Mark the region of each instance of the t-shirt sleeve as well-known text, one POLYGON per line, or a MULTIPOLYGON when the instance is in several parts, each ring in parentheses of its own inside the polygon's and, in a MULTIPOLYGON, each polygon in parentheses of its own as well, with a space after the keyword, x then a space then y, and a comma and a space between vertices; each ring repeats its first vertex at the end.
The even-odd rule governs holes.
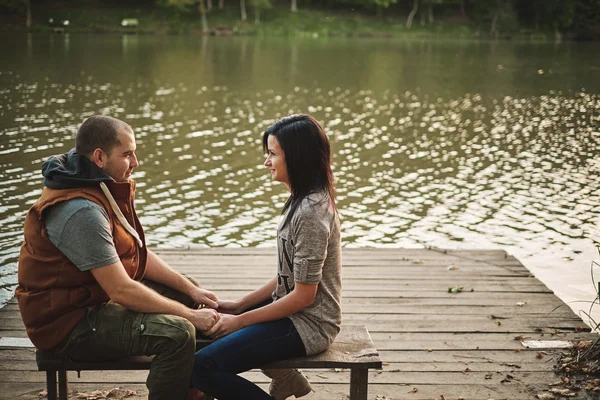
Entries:
POLYGON ((308 210, 304 210, 300 212, 296 212, 292 219, 294 240, 294 282, 313 284, 319 283, 322 277, 322 271, 324 262, 327 256, 327 251, 331 228, 331 221, 327 213, 312 212, 308 210))
MULTIPOLYGON (((106 211, 95 203, 85 200, 78 200, 70 205, 59 203, 46 213, 45 222, 49 238, 56 247, 72 262, 81 270, 84 271, 112 264, 120 260, 114 245, 109 217, 106 211)), ((73 200, 64 203, 73 202, 73 200)))

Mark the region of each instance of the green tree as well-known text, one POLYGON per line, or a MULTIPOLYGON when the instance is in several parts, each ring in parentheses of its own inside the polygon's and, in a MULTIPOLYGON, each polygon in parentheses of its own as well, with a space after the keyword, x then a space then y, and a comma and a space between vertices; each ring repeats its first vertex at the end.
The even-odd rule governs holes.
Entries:
POLYGON ((270 8, 272 7, 271 0, 248 0, 250 1, 250 5, 253 7, 255 20, 255 24, 260 24, 260 13, 262 9, 270 8))
POLYGON ((169 6, 175 7, 183 11, 191 12, 191 10, 196 9, 199 13, 201 18, 202 32, 206 35, 209 31, 208 24, 206 15, 207 11, 205 5, 204 0, 158 0, 159 4, 161 3, 165 3, 169 6))
POLYGON ((25 24, 28 30, 30 30, 32 25, 32 21, 31 2, 30 0, 0 0, 0 5, 8 9, 21 13, 25 14, 25 24))

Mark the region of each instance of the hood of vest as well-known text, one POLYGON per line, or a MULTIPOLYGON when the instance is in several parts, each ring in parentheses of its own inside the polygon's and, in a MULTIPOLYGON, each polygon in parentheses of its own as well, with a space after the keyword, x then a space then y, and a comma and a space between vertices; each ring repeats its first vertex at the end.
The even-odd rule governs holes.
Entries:
POLYGON ((42 165, 42 174, 44 177, 44 185, 53 189, 68 189, 97 186, 102 182, 111 182, 114 180, 100 168, 86 157, 77 153, 74 148, 67 153, 60 155, 52 156, 42 165))

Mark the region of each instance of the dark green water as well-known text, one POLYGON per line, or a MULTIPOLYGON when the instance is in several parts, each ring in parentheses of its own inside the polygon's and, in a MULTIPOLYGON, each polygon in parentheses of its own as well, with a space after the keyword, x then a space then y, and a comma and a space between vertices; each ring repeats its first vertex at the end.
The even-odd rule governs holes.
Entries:
POLYGON ((451 41, 311 40, 259 40, 252 38, 225 38, 75 35, 35 36, 0 35, 0 224, 0 304, 10 298, 16 283, 16 266, 25 212, 41 192, 40 164, 51 155, 68 151, 73 145, 74 134, 85 117, 101 112, 127 121, 136 130, 140 166, 133 174, 138 183, 138 208, 152 245, 179 246, 274 246, 277 217, 287 194, 262 165, 261 132, 279 117, 298 112, 312 113, 327 129, 332 141, 344 246, 503 248, 527 261, 541 276, 555 274, 545 266, 589 275, 590 244, 586 233, 599 222, 600 124, 600 59, 597 44, 451 41))

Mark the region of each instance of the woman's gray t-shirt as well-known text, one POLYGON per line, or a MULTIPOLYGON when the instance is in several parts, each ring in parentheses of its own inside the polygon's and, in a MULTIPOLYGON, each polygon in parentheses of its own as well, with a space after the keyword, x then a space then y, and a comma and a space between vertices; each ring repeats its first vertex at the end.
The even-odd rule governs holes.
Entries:
POLYGON ((289 317, 298 331, 308 355, 319 353, 328 348, 339 332, 341 323, 341 254, 339 218, 325 193, 316 193, 308 196, 302 201, 287 224, 282 226, 286 216, 282 220, 277 233, 278 263, 277 282, 273 295, 273 302, 290 293, 294 288, 296 283, 319 284, 313 304, 289 317))

